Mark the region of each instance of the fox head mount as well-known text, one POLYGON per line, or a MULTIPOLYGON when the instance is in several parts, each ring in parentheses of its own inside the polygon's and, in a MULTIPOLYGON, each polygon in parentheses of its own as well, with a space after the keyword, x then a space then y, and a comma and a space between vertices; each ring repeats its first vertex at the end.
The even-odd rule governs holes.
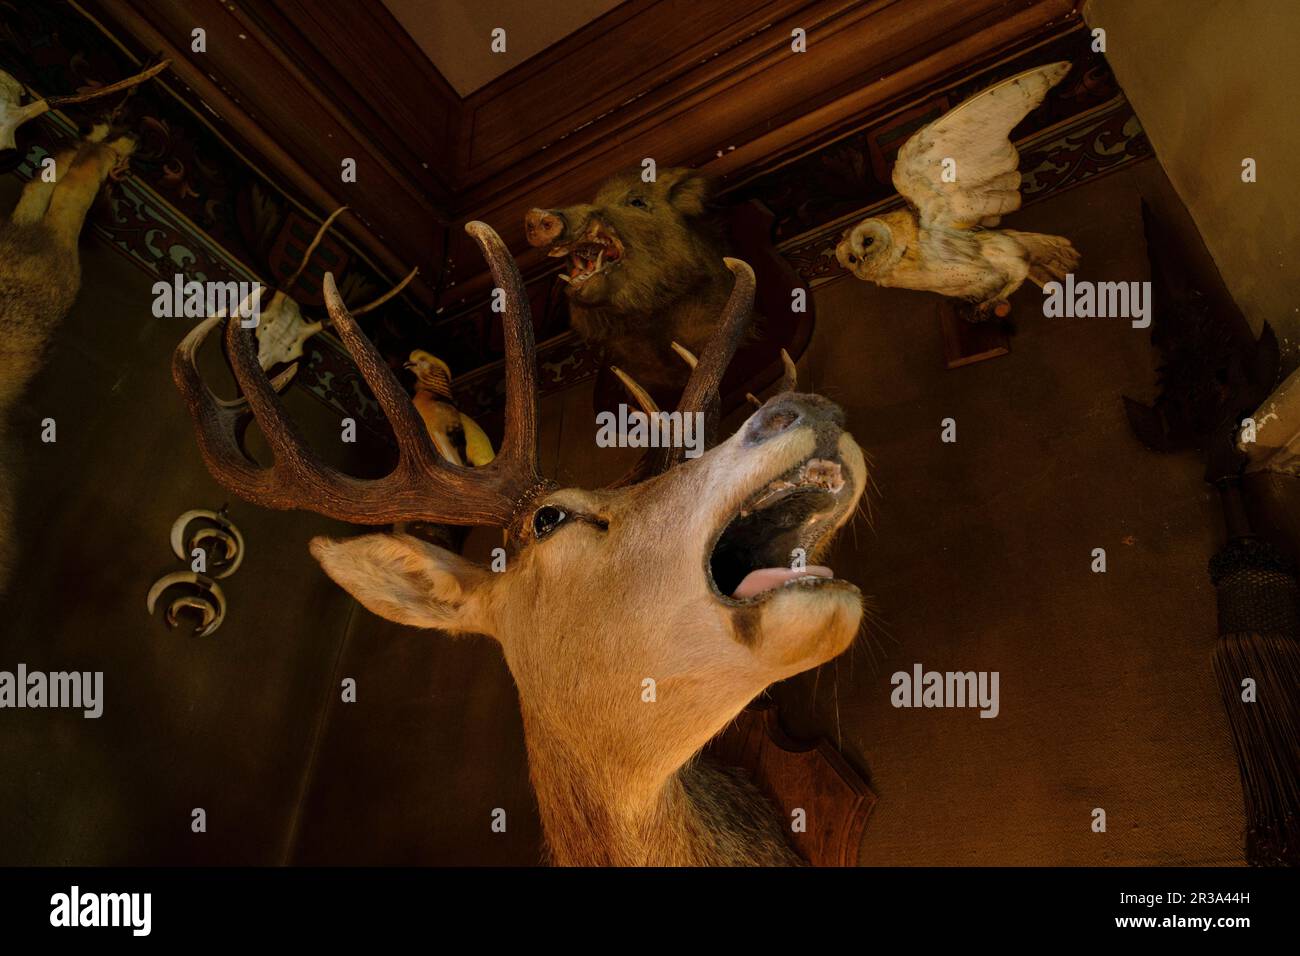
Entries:
POLYGON ((692 757, 769 684, 821 664, 849 647, 863 614, 859 589, 812 562, 853 514, 867 478, 863 453, 844 428, 841 410, 824 398, 795 392, 792 377, 728 439, 716 445, 719 382, 750 317, 755 278, 745 262, 725 260, 736 281, 710 341, 692 369, 677 411, 704 414, 710 450, 686 461, 678 448, 653 448, 621 481, 603 489, 559 488, 538 473, 536 371, 531 318, 518 269, 496 233, 483 223, 468 224, 504 296, 506 427, 498 455, 483 468, 456 467, 438 455, 408 396, 342 303, 329 274, 324 293, 336 329, 394 428, 400 452, 394 471, 382 479, 358 480, 331 469, 302 444, 257 360, 253 338, 235 321, 226 324, 227 350, 243 399, 217 400, 198 377, 195 354, 221 317, 200 322, 177 349, 172 372, 196 422, 199 448, 213 475, 234 493, 270 508, 300 508, 371 526, 411 520, 504 527, 515 550, 500 574, 413 537, 382 533, 341 540, 315 538, 310 549, 331 577, 375 614, 414 627, 491 635, 499 642, 519 690, 534 783, 552 858, 561 863, 684 863, 791 862, 774 818, 734 780, 707 776, 692 757), (268 468, 248 460, 235 436, 248 413, 256 418, 276 461, 268 468))

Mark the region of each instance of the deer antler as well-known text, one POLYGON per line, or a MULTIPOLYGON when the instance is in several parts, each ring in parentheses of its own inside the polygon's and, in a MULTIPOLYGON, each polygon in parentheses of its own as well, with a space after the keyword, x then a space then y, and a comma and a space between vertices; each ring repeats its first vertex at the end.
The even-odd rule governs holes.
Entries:
POLYGON ((363 315, 378 308, 399 294, 419 273, 419 267, 416 266, 399 282, 389 290, 365 305, 351 310, 351 314, 355 317, 363 315))
POLYGON ((481 222, 471 222, 464 227, 480 246, 495 282, 506 293, 504 318, 506 398, 505 433, 499 454, 490 465, 470 470, 445 463, 436 452, 410 400, 376 349, 364 336, 340 297, 331 273, 323 280, 326 304, 337 331, 392 426, 400 449, 397 465, 387 477, 369 480, 353 478, 323 464, 306 445, 257 361, 251 338, 236 319, 227 322, 226 341, 230 364, 247 403, 220 401, 203 383, 194 360, 200 345, 222 318, 209 319, 195 327, 177 348, 172 373, 195 421, 200 452, 213 476, 233 493, 268 508, 308 510, 355 523, 373 525, 415 520, 465 525, 493 525, 511 528, 530 501, 551 486, 539 476, 537 458, 536 370, 531 316, 518 268, 495 231, 481 222), (238 443, 237 424, 250 410, 273 453, 274 463, 266 469, 248 460, 238 443))
POLYGON ((315 251, 334 222, 341 214, 347 211, 349 207, 344 205, 332 212, 320 225, 311 242, 305 251, 295 271, 285 283, 283 287, 286 294, 290 293, 310 261, 315 251))
MULTIPOLYGON (((720 415, 719 385, 751 318, 755 287, 755 277, 750 265, 740 260, 728 257, 723 260, 736 278, 720 319, 702 355, 697 359, 690 351, 673 342, 673 349, 693 368, 675 410, 684 415, 702 412, 704 416, 704 448, 715 445, 720 415)), ((667 470, 683 458, 685 449, 660 448, 649 450, 628 473, 610 487, 622 487, 667 470)), ((647 412, 642 396, 644 391, 619 369, 616 374, 647 412)))

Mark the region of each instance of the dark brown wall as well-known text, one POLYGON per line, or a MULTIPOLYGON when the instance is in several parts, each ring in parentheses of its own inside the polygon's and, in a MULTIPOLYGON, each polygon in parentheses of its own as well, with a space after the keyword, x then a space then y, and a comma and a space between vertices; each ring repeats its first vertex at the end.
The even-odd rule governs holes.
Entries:
MULTIPOLYGON (((818 293, 820 327, 805 366, 809 378, 846 407, 850 425, 876 462, 875 528, 843 541, 834 567, 848 566, 876 603, 879 622, 848 657, 786 684, 777 692, 791 730, 826 734, 869 774, 880 799, 863 841, 863 864, 1109 865, 1242 863, 1243 821, 1235 758, 1210 664, 1216 632, 1214 593, 1205 565, 1220 543, 1220 519, 1197 456, 1161 456, 1146 451, 1130 436, 1120 396, 1153 397, 1154 361, 1147 334, 1118 319, 1044 319, 1041 292, 1027 284, 1013 299, 1016 333, 1010 356, 944 372, 933 300, 921 293, 880 289, 847 279, 818 293), (897 709, 890 706, 891 675, 920 661, 927 669, 1000 671, 1001 715, 981 720, 974 711, 897 709), (956 418, 958 442, 939 442, 940 421, 956 418), (1091 550, 1106 549, 1108 572, 1091 573, 1091 550), (1091 832, 1091 810, 1106 809, 1108 833, 1091 832)), ((1013 228, 1066 234, 1082 253, 1080 279, 1141 281, 1149 276, 1139 203, 1145 194, 1165 221, 1187 224, 1158 166, 1152 160, 1010 216, 1013 228)))
MULTIPOLYGON (((222 583, 230 602, 229 616, 217 634, 201 641, 148 618, 145 595, 158 575, 185 568, 171 553, 167 537, 173 520, 190 508, 215 508, 231 498, 208 475, 199 458, 190 423, 170 376, 171 352, 193 320, 153 318, 151 279, 98 239, 82 236, 83 289, 56 340, 55 354, 14 418, 21 554, 10 592, 0 605, 0 669, 104 670, 104 715, 96 721, 62 711, 4 710, 0 719, 0 863, 274 863, 283 860, 334 665, 354 604, 324 578, 304 547, 309 535, 340 526, 310 516, 264 511, 234 500, 230 513, 247 538, 247 557, 240 571, 222 583), (48 415, 57 421, 57 444, 40 443, 40 421, 48 415), (189 821, 194 807, 207 809, 208 834, 192 834, 189 821)), ((289 405, 306 421, 337 436, 317 402, 292 394, 289 405)), ((15 181, 3 180, 0 207, 8 211, 18 194, 15 181)))

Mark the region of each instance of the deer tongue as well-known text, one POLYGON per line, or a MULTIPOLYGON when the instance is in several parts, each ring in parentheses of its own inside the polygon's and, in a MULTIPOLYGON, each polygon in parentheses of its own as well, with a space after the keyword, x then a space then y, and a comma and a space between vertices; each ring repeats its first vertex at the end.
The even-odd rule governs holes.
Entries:
POLYGON ((785 567, 760 568, 750 572, 744 577, 733 593, 733 598, 747 598, 781 586, 790 581, 808 577, 832 578, 834 574, 829 567, 812 565, 801 569, 793 569, 785 567))

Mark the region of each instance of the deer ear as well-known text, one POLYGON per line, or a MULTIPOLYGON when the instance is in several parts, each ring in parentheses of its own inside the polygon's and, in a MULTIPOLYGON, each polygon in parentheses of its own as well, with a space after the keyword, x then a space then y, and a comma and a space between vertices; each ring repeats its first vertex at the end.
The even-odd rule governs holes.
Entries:
POLYGON ((687 169, 674 169, 661 174, 661 179, 669 179, 669 202, 685 216, 699 216, 705 214, 715 188, 715 183, 709 176, 687 169))
POLYGON ((490 572, 451 552, 408 535, 374 534, 345 540, 317 537, 310 542, 310 551, 333 580, 376 615, 406 625, 465 633, 489 633, 484 600, 490 572))

